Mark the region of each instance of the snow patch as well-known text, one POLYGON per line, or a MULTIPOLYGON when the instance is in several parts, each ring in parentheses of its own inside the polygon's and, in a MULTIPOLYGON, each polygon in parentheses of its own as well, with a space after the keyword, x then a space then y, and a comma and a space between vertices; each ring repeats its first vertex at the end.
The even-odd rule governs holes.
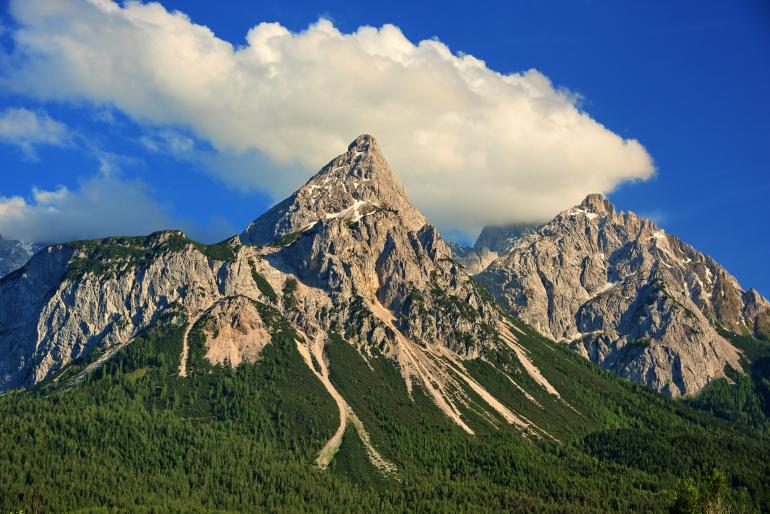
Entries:
POLYGON ((583 333, 578 331, 576 331, 572 336, 560 338, 557 342, 564 343, 571 343, 580 340, 586 336, 599 335, 604 334, 603 330, 596 330, 583 333))
POLYGON ((328 220, 339 218, 354 224, 364 217, 374 213, 379 207, 372 202, 365 200, 356 200, 353 205, 343 210, 336 213, 324 213, 325 219, 328 220))
POLYGON ((570 209, 566 214, 571 217, 575 217, 581 214, 585 216, 590 220, 596 219, 599 215, 595 213, 587 211, 578 207, 570 209))

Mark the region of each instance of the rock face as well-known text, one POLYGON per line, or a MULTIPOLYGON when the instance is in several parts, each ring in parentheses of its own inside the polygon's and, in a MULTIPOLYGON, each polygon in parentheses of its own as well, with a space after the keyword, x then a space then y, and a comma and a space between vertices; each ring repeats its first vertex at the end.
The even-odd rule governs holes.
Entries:
POLYGON ((3 239, 0 235, 0 277, 4 276, 13 271, 21 267, 30 259, 32 255, 40 249, 39 245, 23 241, 3 239))
POLYGON ((237 296, 227 298, 211 307, 205 314, 203 331, 206 336, 206 359, 213 364, 222 364, 236 367, 243 362, 254 362, 258 357, 261 351, 270 341, 270 335, 266 325, 253 301, 245 296, 237 296))
POLYGON ((677 396, 696 392, 712 379, 723 375, 725 364, 740 370, 738 351, 719 334, 716 327, 766 338, 770 321, 770 304, 754 290, 744 291, 735 279, 713 260, 633 212, 618 212, 602 195, 589 195, 580 205, 562 212, 546 225, 520 239, 509 252, 490 265, 477 279, 507 308, 548 337, 569 343, 585 356, 616 373, 668 395, 677 396))
POLYGON ((506 253, 525 235, 537 230, 542 224, 517 223, 499 226, 487 226, 483 228, 472 248, 456 243, 452 244, 453 257, 462 264, 467 273, 474 276, 487 268, 490 264, 500 256, 506 253))
POLYGON ((101 364, 145 329, 170 315, 187 323, 180 360, 179 375, 187 376, 191 341, 190 333, 198 329, 205 339, 204 355, 211 363, 236 366, 245 361, 254 361, 269 340, 272 325, 278 318, 295 330, 299 353, 340 407, 340 436, 328 444, 338 446, 348 419, 358 419, 330 381, 324 346, 338 335, 355 347, 364 360, 383 357, 396 364, 410 393, 418 385, 453 422, 472 433, 462 413, 465 408, 486 409, 524 430, 534 430, 530 423, 505 407, 468 374, 462 362, 488 350, 513 348, 527 373, 550 394, 559 395, 533 366, 517 343, 511 323, 483 295, 454 259, 448 246, 408 199, 372 137, 361 136, 298 191, 251 223, 241 236, 217 245, 200 245, 178 232, 159 232, 143 238, 117 238, 57 245, 38 253, 28 264, 0 281, 0 390, 29 386, 58 375, 77 359, 86 361, 89 369, 101 364))
POLYGON ((498 254, 502 254, 506 253, 524 236, 537 230, 543 223, 515 223, 498 226, 487 226, 483 228, 474 245, 475 250, 487 249, 498 254))

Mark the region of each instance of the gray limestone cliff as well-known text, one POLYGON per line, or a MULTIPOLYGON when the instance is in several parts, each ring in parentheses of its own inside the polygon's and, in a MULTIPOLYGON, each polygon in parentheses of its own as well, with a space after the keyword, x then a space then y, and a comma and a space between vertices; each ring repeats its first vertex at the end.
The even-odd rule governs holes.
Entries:
POLYGON ((770 333, 770 304, 754 290, 744 291, 735 279, 712 259, 659 228, 652 222, 631 212, 618 212, 602 195, 589 195, 580 205, 564 211, 538 230, 523 237, 504 255, 476 277, 504 306, 548 337, 569 343, 585 356, 624 377, 671 396, 695 393, 713 378, 723 376, 726 364, 740 370, 738 351, 718 332, 717 328, 764 337, 770 333))
POLYGON ((333 159, 295 193, 272 208, 251 223, 240 236, 244 243, 269 244, 281 238, 306 230, 320 221, 326 221, 337 218, 349 221, 356 221, 374 212, 389 209, 396 212, 408 230, 417 231, 427 223, 426 219, 407 199, 406 192, 380 151, 378 143, 371 135, 361 135, 349 145, 348 151, 333 159))

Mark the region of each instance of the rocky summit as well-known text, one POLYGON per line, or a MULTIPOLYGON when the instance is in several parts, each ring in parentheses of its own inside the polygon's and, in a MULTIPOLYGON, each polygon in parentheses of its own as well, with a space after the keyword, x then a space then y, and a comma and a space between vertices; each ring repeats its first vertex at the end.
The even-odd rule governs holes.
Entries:
POLYGON ((564 211, 536 231, 524 236, 504 255, 493 262, 476 278, 503 304, 521 319, 549 338, 569 344, 584 356, 624 377, 671 396, 688 395, 698 391, 714 378, 723 376, 726 366, 741 370, 740 352, 720 334, 720 330, 766 338, 770 335, 770 303, 756 291, 742 289, 735 278, 710 258, 633 212, 617 212, 611 203, 600 195, 589 195, 581 204, 564 211))
MULTIPOLYGON (((754 290, 744 291, 733 277, 712 260, 636 214, 619 212, 603 197, 594 194, 544 225, 519 224, 485 228, 472 249, 446 243, 412 203, 372 136, 362 134, 296 192, 253 221, 241 235, 215 245, 202 245, 173 230, 136 238, 111 238, 54 245, 38 253, 27 265, 0 280, 0 390, 29 386, 58 375, 73 363, 88 361, 90 371, 170 313, 206 327, 208 360, 233 366, 256 360, 269 338, 269 326, 252 302, 260 302, 278 310, 302 336, 303 352, 319 360, 332 334, 340 334, 366 358, 382 354, 396 364, 408 389, 421 383, 448 417, 470 432, 458 409, 472 378, 462 371, 462 360, 479 358, 485 350, 510 345, 515 339, 509 321, 468 276, 472 273, 508 311, 550 339, 568 344, 598 364, 647 387, 672 396, 693 394, 730 367, 741 370, 740 353, 719 331, 765 337, 770 333, 770 304, 754 290)), ((496 411, 501 407, 488 392, 477 392, 496 411)), ((186 374, 187 353, 182 353, 179 373, 186 374)), ((522 422, 506 411, 504 417, 522 422)))
POLYGON ((268 244, 277 240, 309 229, 319 222, 339 219, 348 222, 355 222, 377 211, 389 209, 397 213, 403 224, 409 231, 418 231, 428 223, 425 218, 408 200, 405 190, 382 154, 375 138, 369 135, 361 135, 349 145, 348 150, 328 163, 300 189, 252 222, 240 236, 244 243, 268 244))
MULTIPOLYGON (((211 362, 232 365, 256 360, 269 338, 268 324, 251 302, 261 302, 278 310, 302 336, 303 352, 319 360, 332 334, 340 334, 364 356, 383 355, 396 364, 408 389, 421 383, 444 413, 470 433, 458 407, 472 378, 462 371, 462 360, 479 358, 485 350, 510 345, 515 338, 508 320, 468 276, 473 274, 507 310, 548 338, 569 344, 584 356, 622 376, 670 396, 690 395, 724 374, 727 367, 741 369, 741 354, 719 331, 765 337, 770 333, 770 304, 754 290, 744 291, 733 277, 712 260, 637 214, 619 212, 601 195, 592 195, 543 226, 524 224, 485 228, 472 249, 447 244, 411 201, 371 135, 361 135, 297 191, 253 221, 240 235, 213 246, 195 243, 180 232, 169 231, 138 238, 112 238, 55 245, 37 254, 29 263, 0 281, 0 346, 0 390, 33 385, 97 354, 100 358, 88 365, 94 369, 169 313, 187 318, 189 327, 200 322, 208 335, 206 355, 211 362)), ((502 409, 488 392, 477 392, 493 411, 502 409)), ((504 408, 505 419, 527 425, 504 408)), ((179 372, 185 375, 187 353, 182 353, 179 372)))

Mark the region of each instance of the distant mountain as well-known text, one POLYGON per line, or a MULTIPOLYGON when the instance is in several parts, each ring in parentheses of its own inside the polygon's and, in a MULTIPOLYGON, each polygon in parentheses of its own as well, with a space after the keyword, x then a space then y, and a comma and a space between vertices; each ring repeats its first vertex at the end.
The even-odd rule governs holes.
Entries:
POLYGON ((455 242, 450 244, 455 259, 462 264, 465 270, 471 275, 479 274, 496 259, 510 250, 523 236, 538 229, 542 224, 518 223, 498 226, 487 226, 483 228, 473 247, 469 247, 455 242))
POLYGON ((473 251, 473 247, 460 242, 452 241, 448 241, 446 242, 450 249, 452 253, 452 257, 457 260, 463 259, 467 256, 473 251))
POLYGON ((537 230, 543 223, 513 223, 499 226, 487 226, 483 228, 474 245, 476 251, 487 249, 498 254, 502 254, 506 253, 524 236, 537 230))
POLYGON ((548 337, 567 343, 598 364, 643 385, 672 396, 694 394, 716 377, 724 376, 725 365, 741 370, 739 351, 719 333, 720 329, 767 339, 770 335, 770 303, 754 290, 743 290, 735 279, 712 259, 659 228, 654 223, 631 212, 618 212, 602 195, 589 195, 580 205, 562 212, 546 225, 518 240, 513 247, 476 277, 510 311, 548 337))
POLYGON ((4 276, 26 264, 32 255, 41 248, 39 245, 22 241, 4 239, 0 235, 0 277, 4 276))

